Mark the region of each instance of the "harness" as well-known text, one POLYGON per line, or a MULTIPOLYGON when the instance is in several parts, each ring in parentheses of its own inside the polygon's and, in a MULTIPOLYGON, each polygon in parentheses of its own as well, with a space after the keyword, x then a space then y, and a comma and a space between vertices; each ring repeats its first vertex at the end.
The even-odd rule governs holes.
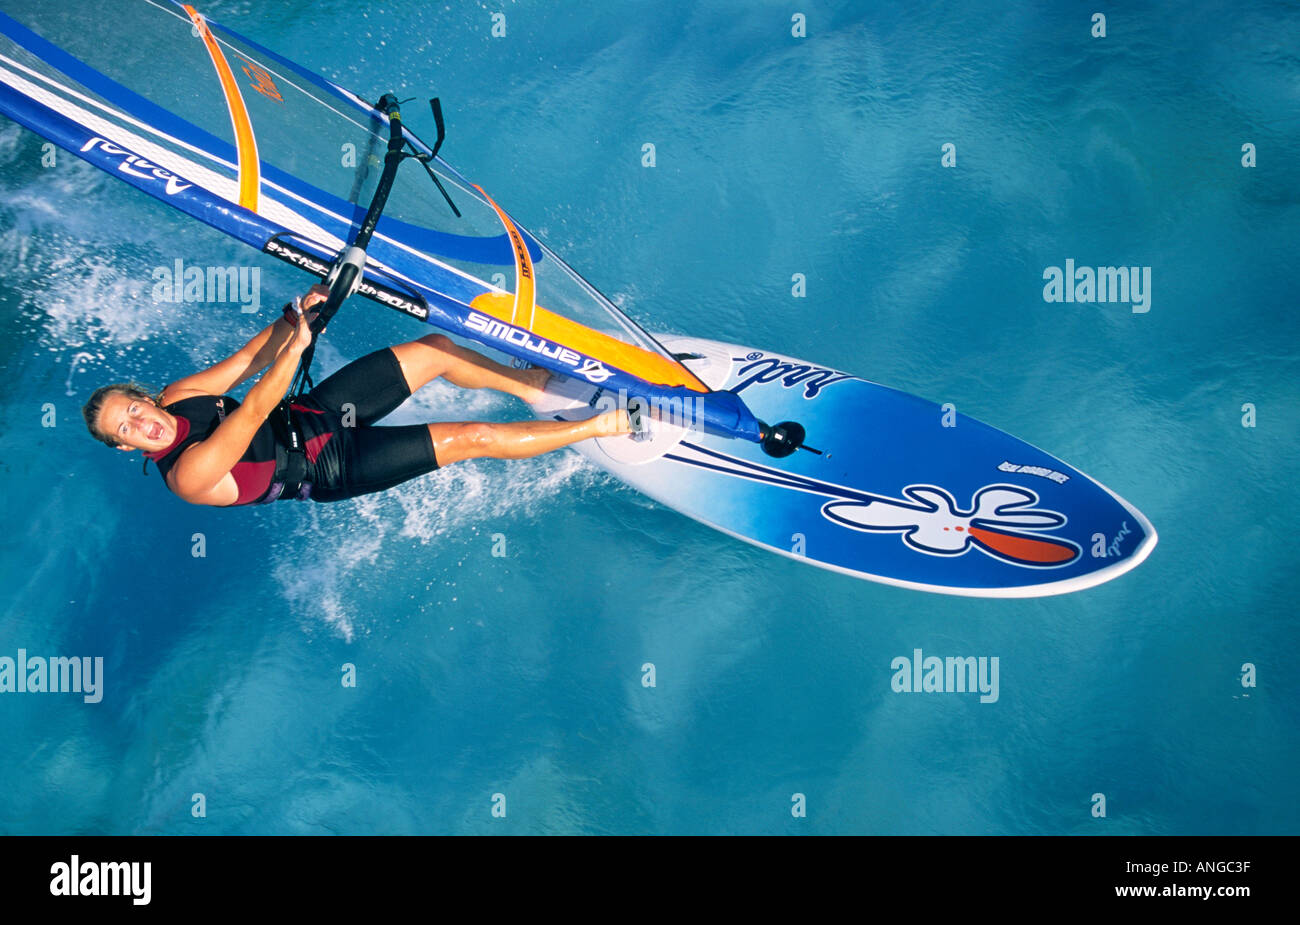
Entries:
POLYGON ((267 418, 275 438, 275 466, 270 487, 259 503, 269 503, 282 498, 298 500, 306 500, 310 498, 312 483, 307 480, 309 469, 304 437, 300 427, 292 420, 290 399, 286 398, 281 401, 267 418))

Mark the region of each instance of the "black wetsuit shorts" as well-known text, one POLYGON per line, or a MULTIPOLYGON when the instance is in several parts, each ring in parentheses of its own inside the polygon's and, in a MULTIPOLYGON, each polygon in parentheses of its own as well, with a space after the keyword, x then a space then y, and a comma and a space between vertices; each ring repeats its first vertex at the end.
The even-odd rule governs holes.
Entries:
POLYGON ((397 357, 388 347, 355 360, 333 373, 296 401, 295 420, 300 423, 307 445, 319 447, 308 469, 307 481, 312 483, 310 496, 313 501, 329 502, 382 491, 436 469, 438 465, 428 425, 375 426, 375 422, 395 410, 410 394, 397 357))

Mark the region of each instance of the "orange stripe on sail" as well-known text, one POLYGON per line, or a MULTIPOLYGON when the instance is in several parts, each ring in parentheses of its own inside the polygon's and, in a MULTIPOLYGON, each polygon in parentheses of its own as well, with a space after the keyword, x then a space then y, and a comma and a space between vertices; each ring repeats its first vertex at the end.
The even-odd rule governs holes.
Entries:
POLYGON ((202 38, 219 77, 226 100, 236 138, 239 168, 239 195, 238 204, 255 212, 257 208, 260 184, 260 168, 255 139, 250 120, 235 78, 215 38, 201 15, 187 3, 184 7, 198 35, 202 38))
POLYGON ((480 186, 474 185, 496 212, 510 238, 515 259, 517 284, 513 310, 510 318, 505 320, 512 324, 532 330, 536 313, 535 284, 532 261, 522 236, 510 218, 480 186))
MULTIPOLYGON (((540 338, 578 351, 654 384, 686 387, 699 392, 708 391, 697 379, 677 363, 660 355, 592 329, 539 306, 534 306, 534 324, 527 329, 540 338)), ((487 292, 475 297, 469 305, 472 309, 512 325, 516 298, 508 293, 487 292)))
POLYGON ((700 380, 678 363, 653 352, 610 336, 550 311, 536 304, 533 264, 522 236, 512 221, 479 185, 474 186, 497 213, 511 241, 517 272, 517 291, 514 295, 492 292, 482 294, 471 301, 472 308, 499 320, 530 331, 538 337, 578 351, 654 384, 685 387, 701 392, 709 391, 700 380))

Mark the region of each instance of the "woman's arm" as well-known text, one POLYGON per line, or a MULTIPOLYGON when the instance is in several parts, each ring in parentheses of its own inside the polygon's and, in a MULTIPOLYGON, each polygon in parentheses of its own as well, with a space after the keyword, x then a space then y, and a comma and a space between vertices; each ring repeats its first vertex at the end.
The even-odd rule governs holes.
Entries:
POLYGON ((167 475, 168 483, 179 496, 194 503, 214 503, 212 494, 247 450, 259 428, 283 397, 292 381, 300 357, 313 338, 305 315, 300 318, 295 335, 282 346, 266 374, 250 388, 242 404, 224 419, 211 436, 187 449, 167 475))
MULTIPOLYGON (((261 372, 278 356, 287 340, 293 336, 294 326, 282 318, 266 327, 235 353, 219 363, 170 384, 164 390, 164 404, 192 394, 222 395, 261 372)), ((328 297, 328 288, 322 285, 312 286, 301 302, 304 313, 328 297)))

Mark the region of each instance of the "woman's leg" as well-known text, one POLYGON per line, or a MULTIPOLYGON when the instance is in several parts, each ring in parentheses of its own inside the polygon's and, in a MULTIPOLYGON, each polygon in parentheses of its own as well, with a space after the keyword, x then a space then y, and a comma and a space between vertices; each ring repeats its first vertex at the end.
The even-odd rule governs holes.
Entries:
POLYGON ((334 413, 354 416, 356 425, 367 426, 386 416, 403 403, 410 395, 404 372, 392 348, 382 348, 348 363, 314 386, 307 396, 322 408, 334 413))
POLYGON ((456 344, 444 334, 431 334, 417 340, 391 347, 401 366, 409 391, 413 393, 434 378, 441 377, 456 386, 469 389, 490 388, 510 394, 532 404, 540 398, 549 374, 545 369, 518 370, 498 363, 474 351, 456 344))
POLYGON ((493 388, 516 396, 529 403, 538 400, 549 374, 543 369, 517 370, 497 363, 471 350, 460 347, 444 335, 431 334, 418 340, 378 350, 347 364, 316 385, 309 394, 323 409, 339 413, 352 412, 358 425, 369 425, 388 415, 416 390, 440 375, 452 383, 463 388, 493 388))
POLYGON ((503 423, 437 423, 426 425, 359 427, 346 432, 346 460, 339 473, 314 487, 311 497, 319 502, 332 502, 388 489, 456 461, 482 457, 517 459, 539 455, 590 437, 628 432, 626 413, 620 409, 580 422, 534 421, 503 423))
POLYGON ((472 422, 468 423, 431 423, 428 427, 439 464, 444 466, 457 461, 475 458, 523 459, 553 451, 588 438, 626 433, 630 431, 627 414, 623 409, 617 409, 580 421, 527 421, 503 423, 472 422))

